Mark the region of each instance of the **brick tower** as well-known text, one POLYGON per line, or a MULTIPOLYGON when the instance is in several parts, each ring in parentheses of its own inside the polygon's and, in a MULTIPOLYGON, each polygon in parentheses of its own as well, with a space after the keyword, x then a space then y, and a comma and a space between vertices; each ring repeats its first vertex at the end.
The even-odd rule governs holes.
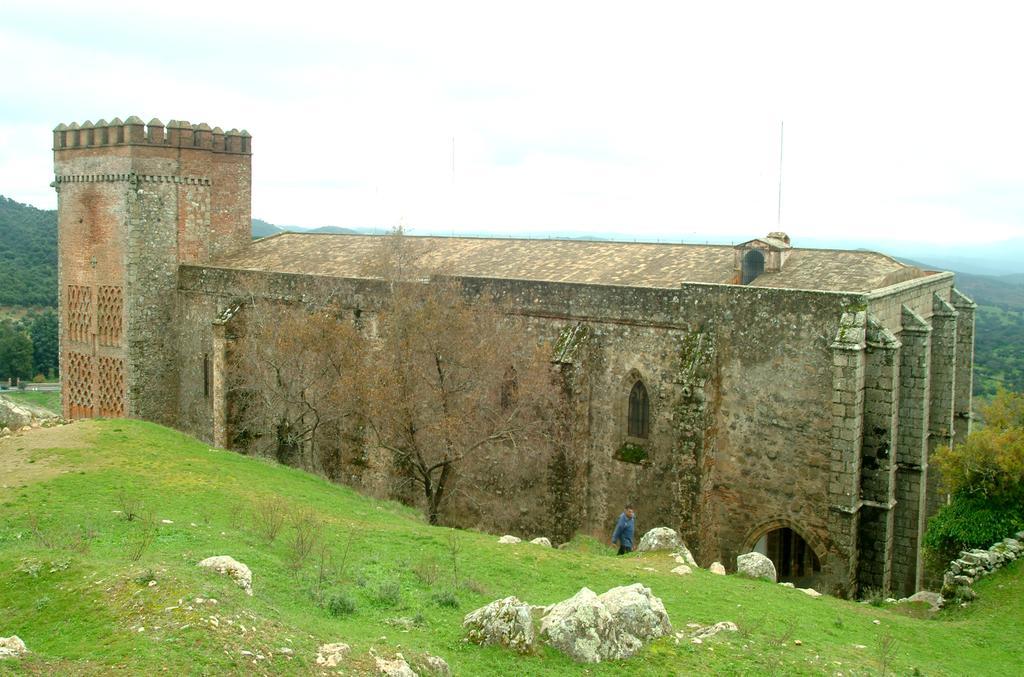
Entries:
POLYGON ((58 270, 63 416, 70 418, 132 416, 169 424, 175 421, 178 390, 175 293, 179 263, 202 263, 251 241, 251 139, 248 133, 171 120, 166 127, 156 118, 146 125, 134 115, 128 119, 56 126, 53 137, 55 188, 58 194, 58 270))

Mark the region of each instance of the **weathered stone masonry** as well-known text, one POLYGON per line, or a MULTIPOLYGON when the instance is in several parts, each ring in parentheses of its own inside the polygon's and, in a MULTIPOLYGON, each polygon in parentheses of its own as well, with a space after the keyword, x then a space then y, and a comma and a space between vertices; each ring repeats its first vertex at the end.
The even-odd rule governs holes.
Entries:
MULTIPOLYGON (((667 524, 681 531, 702 563, 731 560, 772 538, 768 551, 797 578, 844 595, 868 587, 907 594, 924 584, 918 548, 926 519, 943 501, 929 457, 939 445, 964 437, 969 423, 974 308, 945 273, 925 273, 875 253, 794 249, 783 233, 733 247, 438 238, 423 238, 425 263, 444 263, 471 298, 493 293, 551 344, 572 388, 582 472, 579 487, 585 529, 603 536, 625 501, 636 503, 643 525, 667 524), (649 396, 649 431, 640 439, 627 434, 628 397, 638 381, 649 396), (643 453, 641 462, 619 460, 624 444, 643 453)), ((382 295, 378 281, 360 279, 358 262, 376 247, 374 237, 287 235, 250 243, 250 140, 247 134, 181 123, 129 121, 63 126, 54 130, 55 184, 59 195, 62 370, 67 384, 64 407, 70 417, 129 415, 169 424, 222 446, 231 442, 230 355, 234 324, 245 321, 246 303, 271 301, 270 307, 332 300, 372 321, 382 295)), ((372 485, 355 466, 345 474, 364 489, 372 485)))

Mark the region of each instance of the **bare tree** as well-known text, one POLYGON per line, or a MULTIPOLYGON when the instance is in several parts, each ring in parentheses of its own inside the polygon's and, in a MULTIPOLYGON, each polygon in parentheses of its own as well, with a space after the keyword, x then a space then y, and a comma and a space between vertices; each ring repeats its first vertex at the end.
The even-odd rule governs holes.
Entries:
POLYGON ((357 367, 362 364, 363 340, 345 312, 331 305, 316 307, 298 306, 251 298, 244 306, 239 316, 241 323, 231 351, 233 367, 230 371, 229 388, 234 411, 232 416, 236 443, 260 454, 274 457, 283 463, 322 470, 321 447, 336 445, 344 427, 358 416, 361 400, 357 367))
POLYGON ((389 296, 377 319, 377 335, 364 367, 367 392, 365 416, 377 445, 392 452, 398 465, 422 493, 428 520, 435 525, 458 470, 486 457, 493 459, 497 454, 520 466, 550 451, 550 431, 562 397, 557 373, 551 363, 551 348, 529 332, 521 319, 506 312, 490 298, 468 299, 457 279, 428 274, 415 266, 416 250, 399 230, 382 241, 381 260, 376 263, 388 282, 389 296))

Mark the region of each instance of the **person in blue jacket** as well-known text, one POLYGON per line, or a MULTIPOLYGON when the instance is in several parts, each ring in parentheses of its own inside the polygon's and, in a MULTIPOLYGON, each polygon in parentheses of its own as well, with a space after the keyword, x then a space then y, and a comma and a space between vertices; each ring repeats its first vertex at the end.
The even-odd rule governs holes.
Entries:
POLYGON ((627 504, 623 513, 619 516, 611 541, 614 546, 617 542, 620 546, 617 554, 622 555, 632 551, 635 522, 635 514, 632 504, 627 504))

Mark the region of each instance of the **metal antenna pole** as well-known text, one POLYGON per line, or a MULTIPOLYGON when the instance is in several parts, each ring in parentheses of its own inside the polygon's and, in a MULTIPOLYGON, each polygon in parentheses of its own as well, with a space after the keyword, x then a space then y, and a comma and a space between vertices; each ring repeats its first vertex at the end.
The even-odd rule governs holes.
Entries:
POLYGON ((783 152, 784 128, 784 122, 780 120, 780 148, 779 165, 778 188, 777 217, 777 227, 781 229, 781 206, 782 184, 783 152))

